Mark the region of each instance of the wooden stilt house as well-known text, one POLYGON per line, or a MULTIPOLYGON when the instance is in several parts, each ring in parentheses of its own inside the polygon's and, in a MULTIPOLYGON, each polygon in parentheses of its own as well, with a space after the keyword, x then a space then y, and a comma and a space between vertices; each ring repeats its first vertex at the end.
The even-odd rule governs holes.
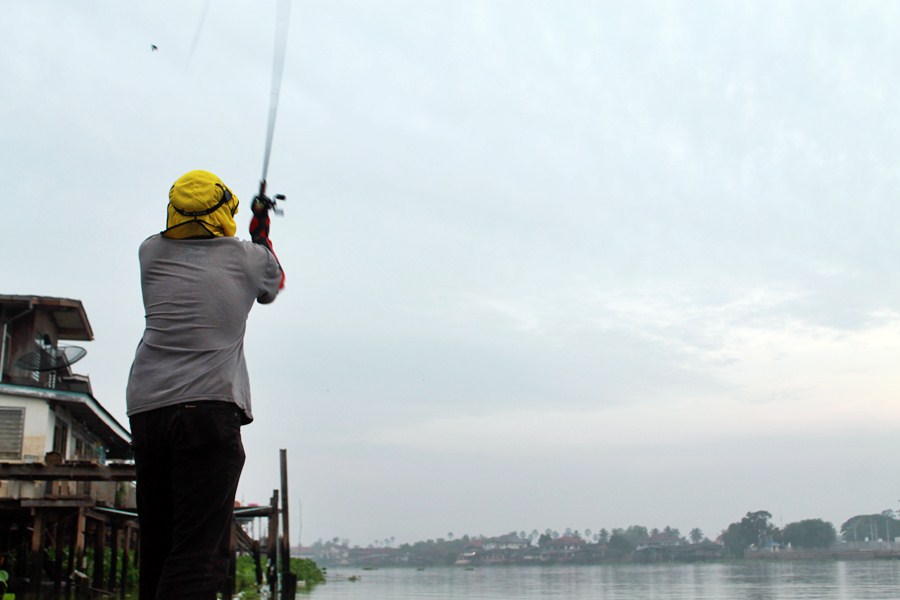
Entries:
POLYGON ((83 348, 61 343, 91 341, 94 335, 82 304, 79 300, 38 296, 0 295, 0 508, 0 568, 11 572, 11 584, 38 592, 43 584, 59 587, 79 583, 99 590, 122 589, 129 572, 137 535, 134 508, 134 470, 130 460, 130 433, 94 397, 88 377, 74 373, 71 366, 86 353, 83 348))

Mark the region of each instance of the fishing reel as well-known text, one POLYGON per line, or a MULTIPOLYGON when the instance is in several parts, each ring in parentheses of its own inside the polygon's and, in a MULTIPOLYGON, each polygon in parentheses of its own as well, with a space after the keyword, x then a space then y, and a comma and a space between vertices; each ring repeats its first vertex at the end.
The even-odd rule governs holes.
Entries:
POLYGON ((274 196, 270 197, 266 195, 266 181, 261 181, 259 192, 253 199, 253 204, 259 203, 263 205, 266 210, 271 210, 276 216, 283 216, 283 209, 277 208, 277 201, 286 201, 286 196, 283 194, 275 194, 274 196))

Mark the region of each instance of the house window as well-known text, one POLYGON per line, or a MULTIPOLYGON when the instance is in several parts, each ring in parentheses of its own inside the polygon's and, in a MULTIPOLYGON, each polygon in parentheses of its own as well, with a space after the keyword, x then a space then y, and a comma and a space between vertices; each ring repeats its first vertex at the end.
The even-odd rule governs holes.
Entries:
POLYGON ((54 430, 53 447, 53 452, 57 452, 64 460, 67 456, 66 454, 68 437, 68 427, 66 423, 58 419, 57 420, 54 430))
POLYGON ((15 460, 21 459, 24 427, 24 408, 0 408, 0 459, 15 460))
POLYGON ((93 445, 78 435, 73 435, 74 441, 74 451, 73 458, 76 460, 93 460, 97 458, 97 452, 93 445))
POLYGON ((73 456, 75 460, 81 460, 86 458, 86 445, 83 439, 77 435, 73 437, 75 441, 74 456, 73 456))

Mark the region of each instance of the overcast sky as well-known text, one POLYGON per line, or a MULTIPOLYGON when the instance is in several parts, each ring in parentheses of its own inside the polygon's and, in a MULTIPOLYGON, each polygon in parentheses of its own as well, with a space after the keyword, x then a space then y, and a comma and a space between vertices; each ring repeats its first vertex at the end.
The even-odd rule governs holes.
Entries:
MULTIPOLYGON (((550 528, 699 527, 711 538, 750 510, 770 510, 777 525, 811 517, 839 524, 855 514, 899 509, 900 367, 900 4, 893 2, 647 2, 420 0, 294 0, 269 177, 269 191, 286 193, 285 216, 272 224, 272 239, 287 273, 287 289, 275 304, 253 309, 246 339, 256 421, 243 430, 248 457, 238 497, 264 504, 279 485, 278 449, 288 449, 293 540, 302 501, 302 543, 338 536, 364 546, 391 536, 400 541, 550 528)), ((5 1, 0 26, 0 180, 4 213, 2 292, 82 299, 96 335, 77 371, 90 375, 96 397, 125 425, 125 380, 143 325, 137 258, 139 242, 164 227, 167 188, 185 171, 213 170, 240 196, 239 231, 244 238, 262 168, 276 17, 275 0, 140 2, 5 1)))

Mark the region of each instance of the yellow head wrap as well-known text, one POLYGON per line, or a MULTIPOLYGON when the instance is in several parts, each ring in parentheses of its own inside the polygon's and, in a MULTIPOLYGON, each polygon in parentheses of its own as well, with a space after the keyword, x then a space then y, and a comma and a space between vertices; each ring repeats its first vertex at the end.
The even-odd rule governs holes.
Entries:
POLYGON ((169 191, 169 203, 167 209, 167 228, 163 233, 166 237, 180 239, 193 237, 234 236, 236 232, 236 224, 233 217, 237 213, 239 201, 216 175, 207 171, 193 169, 176 180, 169 191))

